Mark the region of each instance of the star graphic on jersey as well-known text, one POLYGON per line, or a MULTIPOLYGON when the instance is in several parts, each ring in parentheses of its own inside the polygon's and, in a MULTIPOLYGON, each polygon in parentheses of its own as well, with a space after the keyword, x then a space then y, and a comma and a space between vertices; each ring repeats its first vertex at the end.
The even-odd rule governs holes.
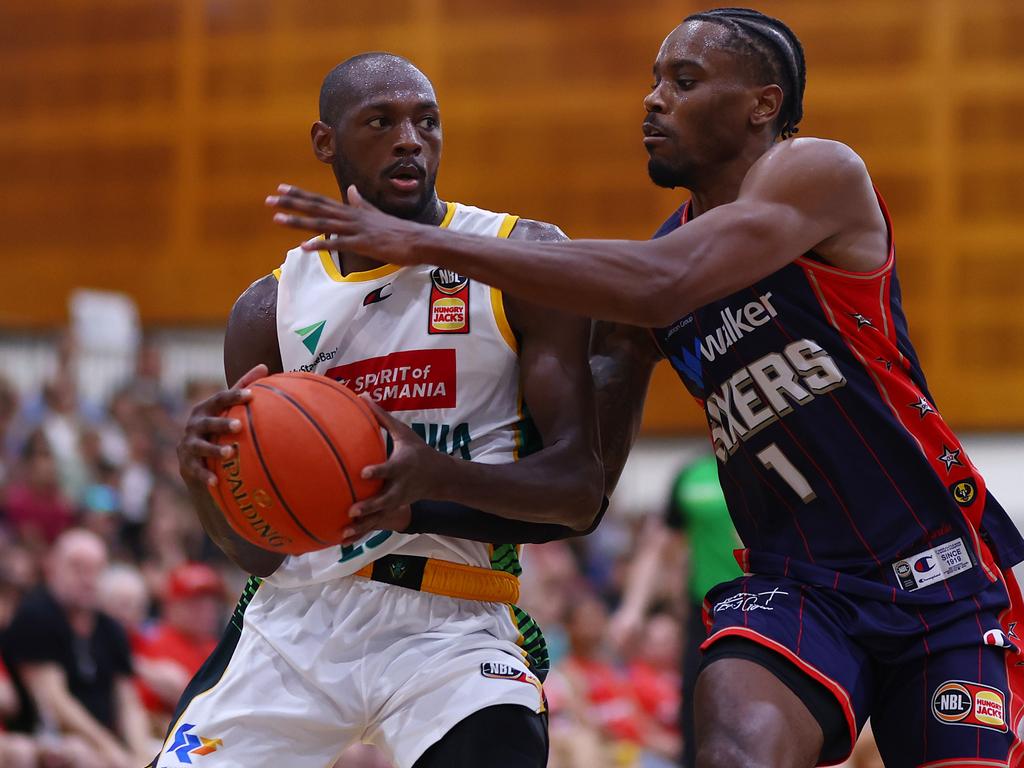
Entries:
POLYGON ((916 402, 908 404, 908 407, 918 409, 920 414, 920 418, 924 419, 926 415, 937 412, 929 402, 923 396, 916 402))
POLYGON ((850 313, 850 316, 856 320, 858 330, 865 326, 873 328, 874 327, 872 321, 860 313, 850 313))
POLYGON ((1007 635, 1011 638, 1019 640, 1019 636, 1015 632, 1015 628, 1018 622, 1009 622, 1007 629, 1007 635))
POLYGON ((945 464, 947 473, 950 472, 953 466, 964 466, 959 457, 961 453, 960 447, 954 450, 943 444, 943 453, 937 459, 945 464))
POLYGON ((891 360, 886 359, 881 356, 875 357, 875 360, 883 364, 887 371, 891 371, 893 364, 891 360))

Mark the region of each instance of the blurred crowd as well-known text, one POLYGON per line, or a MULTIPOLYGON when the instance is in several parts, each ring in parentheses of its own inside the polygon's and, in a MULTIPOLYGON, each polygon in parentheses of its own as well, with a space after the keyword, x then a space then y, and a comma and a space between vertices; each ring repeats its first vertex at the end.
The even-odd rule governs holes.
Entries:
MULTIPOLYGON (((149 762, 159 749, 179 696, 217 642, 246 578, 205 538, 178 474, 176 444, 191 407, 221 387, 218 382, 194 382, 180 398, 162 389, 159 351, 143 347, 135 376, 104 403, 90 403, 76 392, 73 359, 65 355, 56 375, 37 392, 19 393, 0 377, 0 688, 0 765, 9 768, 136 768, 149 762)), ((618 515, 613 511, 592 536, 526 548, 521 604, 542 625, 553 665, 545 687, 549 701, 552 768, 661 768, 678 764, 682 743, 679 718, 686 621, 691 605, 686 585, 687 559, 684 544, 653 541, 651 519, 661 519, 662 510, 654 510, 647 521, 618 515), (638 579, 637 556, 653 548, 643 600, 622 600, 629 581, 638 579)), ((336 768, 387 768, 388 763, 371 747, 357 747, 340 756, 336 768)), ((215 741, 197 748, 215 751, 215 741)))

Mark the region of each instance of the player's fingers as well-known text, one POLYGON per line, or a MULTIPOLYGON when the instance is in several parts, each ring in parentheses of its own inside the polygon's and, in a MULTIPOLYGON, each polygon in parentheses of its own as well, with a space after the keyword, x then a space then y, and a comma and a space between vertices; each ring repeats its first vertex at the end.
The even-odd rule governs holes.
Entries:
MULTIPOLYGON (((334 235, 329 241, 329 249, 333 251, 350 250, 354 252, 372 252, 362 235, 356 234, 342 234, 336 229, 328 230, 334 235)), ((326 249, 323 239, 313 238, 301 244, 300 248, 305 251, 317 251, 326 249)))
POLYGON ((215 473, 208 469, 204 463, 194 457, 191 457, 180 465, 180 473, 187 482, 190 478, 204 485, 211 487, 217 485, 217 478, 215 473))
POLYGON ((258 379, 266 377, 269 373, 269 369, 267 365, 262 363, 255 366, 248 371, 232 386, 232 390, 246 389, 252 383, 258 379))
POLYGON ((219 414, 237 404, 248 402, 252 396, 251 390, 247 388, 234 388, 223 390, 215 394, 196 407, 193 412, 193 418, 205 416, 207 414, 219 414))
POLYGON ((265 198, 266 205, 279 209, 310 215, 331 217, 338 212, 342 204, 333 201, 329 204, 313 202, 292 196, 278 196, 272 195, 265 198))
POLYGON ((194 418, 188 425, 188 432, 200 435, 214 435, 236 433, 241 432, 242 426, 240 419, 208 416, 194 418))
POLYGON ((193 437, 185 440, 183 446, 184 453, 188 456, 192 457, 213 458, 228 458, 234 453, 234 449, 229 446, 215 444, 197 437, 193 437))
POLYGON ((362 501, 359 509, 361 517, 376 515, 387 510, 395 508, 403 503, 404 487, 402 483, 391 482, 387 484, 383 491, 369 499, 362 501))
POLYGON ((373 208, 369 203, 368 204, 359 192, 355 185, 350 185, 347 190, 347 201, 350 206, 362 208, 373 208))
POLYGON ((377 418, 378 422, 388 430, 394 438, 396 433, 403 434, 409 427, 403 422, 399 421, 372 399, 366 392, 359 396, 368 406, 377 418))
POLYGON ((343 532, 342 544, 347 545, 352 543, 368 533, 377 529, 377 521, 379 516, 374 515, 361 518, 350 522, 343 532))
POLYGON ((276 191, 279 197, 296 198, 323 205, 339 205, 340 201, 324 195, 306 190, 297 186, 285 184, 279 184, 276 191))
POLYGON ((395 462, 390 460, 382 464, 374 465, 369 465, 363 468, 360 474, 362 479, 370 480, 375 479, 387 480, 393 477, 396 473, 395 462))
MULTIPOLYGON (((315 231, 319 233, 346 234, 351 230, 353 223, 341 217, 346 215, 344 211, 339 211, 330 216, 305 216, 276 212, 273 217, 273 222, 292 228, 315 231)), ((323 242, 318 245, 323 248, 323 242)))

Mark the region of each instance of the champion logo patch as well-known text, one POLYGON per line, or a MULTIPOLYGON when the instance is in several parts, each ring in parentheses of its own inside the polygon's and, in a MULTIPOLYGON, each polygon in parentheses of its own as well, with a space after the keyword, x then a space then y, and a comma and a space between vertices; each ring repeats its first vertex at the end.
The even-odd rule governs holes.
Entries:
POLYGON ((366 295, 363 300, 362 305, 367 306, 380 302, 390 297, 392 294, 390 290, 388 290, 391 286, 390 282, 382 286, 373 290, 366 295))

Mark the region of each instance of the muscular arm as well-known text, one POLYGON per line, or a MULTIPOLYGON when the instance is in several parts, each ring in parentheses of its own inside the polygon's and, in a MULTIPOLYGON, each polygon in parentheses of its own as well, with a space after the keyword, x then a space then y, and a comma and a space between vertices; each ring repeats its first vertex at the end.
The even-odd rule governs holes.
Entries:
POLYGON ((591 341, 590 363, 596 394, 606 496, 611 496, 639 431, 647 393, 653 370, 661 355, 647 329, 599 320, 594 325, 591 341))
POLYGON ((464 236, 457 240, 452 233, 428 230, 419 231, 412 245, 424 260, 448 267, 534 301, 601 318, 645 326, 663 326, 701 306, 754 283, 815 248, 838 267, 867 271, 882 265, 887 255, 885 226, 867 172, 860 158, 842 144, 817 140, 808 145, 796 140, 777 145, 752 167, 735 202, 713 208, 667 236, 645 242, 580 240, 528 249, 517 243, 501 242, 483 250, 464 236))
MULTIPOLYGON (((276 328, 277 281, 272 275, 253 283, 240 297, 231 311, 225 337, 224 356, 226 380, 230 383, 237 382, 256 365, 265 364, 271 374, 282 371, 276 328)), ((282 555, 264 550, 251 544, 236 534, 224 518, 204 484, 193 477, 185 477, 194 508, 207 535, 232 561, 246 572, 261 576, 272 574, 284 559, 282 555)))
POLYGON ((325 230, 336 235, 340 246, 391 262, 438 264, 539 304, 587 316, 644 326, 664 326, 696 308, 748 286, 812 250, 829 263, 845 269, 868 271, 881 266, 886 258, 887 229, 863 161, 844 144, 818 139, 794 139, 777 144, 756 161, 743 181, 737 200, 711 209, 669 235, 652 241, 596 240, 533 244, 485 239, 393 219, 367 206, 356 193, 350 193, 351 207, 290 189, 267 203, 310 216, 278 214, 277 221, 287 226, 325 230))

